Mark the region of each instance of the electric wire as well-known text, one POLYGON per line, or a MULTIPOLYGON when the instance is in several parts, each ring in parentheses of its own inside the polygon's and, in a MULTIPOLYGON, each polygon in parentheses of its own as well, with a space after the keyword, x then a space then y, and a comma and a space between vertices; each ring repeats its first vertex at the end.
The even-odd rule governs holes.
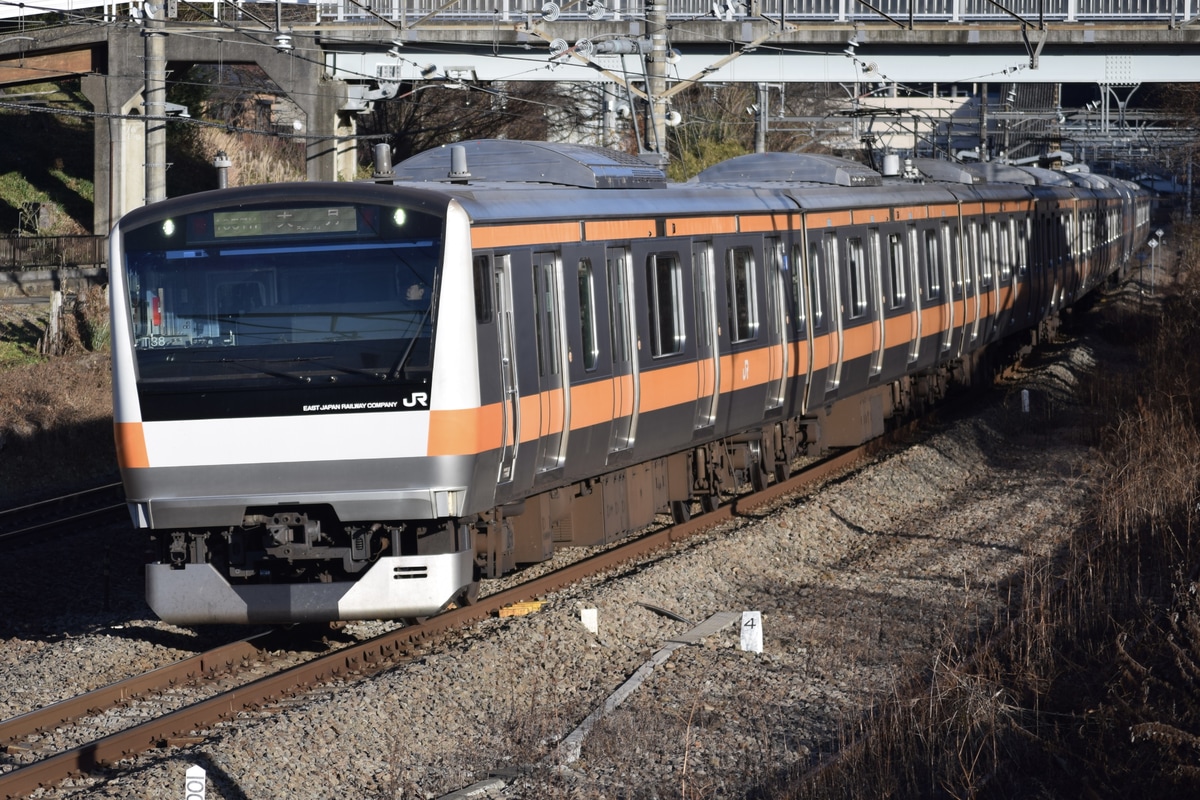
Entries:
MULTIPOLYGON (((224 122, 170 116, 154 117, 79 110, 22 103, 17 104, 0 101, 0 107, 67 116, 146 121, 168 120, 174 123, 224 129, 229 132, 308 140, 333 140, 379 138, 382 134, 354 135, 322 135, 247 127, 224 122)), ((263 38, 279 33, 272 24, 239 6, 239 12, 247 15, 261 24, 263 28, 248 28, 217 17, 195 3, 184 0, 180 4, 197 12, 213 22, 188 21, 186 30, 168 30, 169 35, 202 39, 213 39, 220 45, 222 36, 233 35, 239 37, 239 46, 261 47, 279 50, 274 41, 263 38), (212 30, 195 30, 198 24, 212 24, 212 30)), ((539 107, 549 111, 564 113, 571 110, 572 104, 567 100, 556 102, 540 99, 535 100, 470 82, 453 82, 456 88, 539 107)), ((137 25, 137 20, 128 18, 101 18, 47 7, 0 0, 0 5, 18 5, 69 20, 63 27, 85 24, 102 26, 137 25)), ((540 52, 538 56, 522 56, 518 54, 503 56, 517 62, 529 62, 526 68, 516 70, 501 80, 512 82, 531 78, 539 73, 556 69, 556 64, 546 62, 540 52)), ((916 91, 892 79, 874 63, 867 63, 852 51, 847 53, 861 75, 871 75, 863 81, 887 83, 912 94, 916 91)), ((310 65, 323 66, 325 49, 317 47, 296 46, 287 51, 288 56, 310 65)), ((754 48, 768 50, 782 55, 837 55, 826 51, 775 43, 763 43, 754 48)), ((701 23, 711 22, 716 12, 686 18, 670 20, 666 26, 668 32, 686 25, 694 34, 701 23)), ((974 82, 1022 68, 1018 65, 991 73, 954 79, 947 79, 947 83, 974 82)), ((394 28, 400 27, 355 0, 347 1, 394 28)), ((378 76, 342 69, 344 74, 362 81, 378 81, 378 76)), ((217 83, 198 84, 221 91, 240 91, 240 85, 217 83)), ((673 82, 701 85, 707 76, 695 79, 680 76, 676 66, 673 82)), ((708 39, 714 43, 724 43, 736 49, 742 45, 728 38, 714 34, 708 39)), ((409 64, 419 71, 422 67, 418 62, 403 56, 391 54, 400 63, 409 64)), ((503 48, 528 49, 528 45, 509 45, 496 42, 493 47, 497 55, 503 48)), ((633 14, 626 17, 640 21, 649 35, 649 20, 643 15, 633 14)), ((622 70, 626 81, 637 82, 645 78, 639 74, 622 70)), ((198 85, 194 82, 168 80, 168 86, 198 85)), ((573 0, 563 8, 569 9, 582 4, 585 0, 573 0)), ((401 101, 416 94, 414 90, 392 100, 401 101)), ((323 36, 326 42, 337 43, 339 39, 323 36)), ((304 37, 291 31, 293 42, 304 37)), ((40 34, 54 27, 36 29, 40 34)), ((447 48, 441 47, 435 52, 443 54, 447 48)), ((503 110, 493 109, 493 113, 506 114, 503 110)), ((346 39, 342 43, 355 44, 354 40, 346 39)), ((709 32, 702 30, 701 37, 707 37, 709 32)), ((830 113, 824 119, 832 118, 837 113, 830 113)), ((427 48, 417 47, 418 52, 424 52, 427 48)), ((289 95, 278 88, 278 94, 289 95)), ((495 20, 498 14, 494 12, 491 17, 495 20)), ((129 79, 141 76, 122 76, 129 79)))

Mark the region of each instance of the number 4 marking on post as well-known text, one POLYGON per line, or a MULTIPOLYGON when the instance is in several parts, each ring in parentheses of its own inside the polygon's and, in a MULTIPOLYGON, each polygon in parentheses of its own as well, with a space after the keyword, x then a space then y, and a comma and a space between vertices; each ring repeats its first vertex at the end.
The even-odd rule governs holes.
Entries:
POLYGON ((742 616, 741 633, 741 650, 757 653, 761 653, 763 649, 763 638, 761 616, 761 611, 745 611, 742 616))

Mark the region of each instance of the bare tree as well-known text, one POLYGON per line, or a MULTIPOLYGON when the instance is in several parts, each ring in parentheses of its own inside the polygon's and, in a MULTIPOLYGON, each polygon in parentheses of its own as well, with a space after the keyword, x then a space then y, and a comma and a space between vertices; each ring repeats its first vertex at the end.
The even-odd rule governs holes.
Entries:
POLYGON ((590 115, 586 106, 580 106, 568 87, 548 82, 513 82, 486 84, 430 82, 403 86, 394 99, 375 103, 374 112, 359 120, 360 134, 388 135, 393 146, 395 160, 399 161, 409 156, 446 143, 481 138, 497 138, 547 140, 553 129, 562 130, 586 126, 590 115))

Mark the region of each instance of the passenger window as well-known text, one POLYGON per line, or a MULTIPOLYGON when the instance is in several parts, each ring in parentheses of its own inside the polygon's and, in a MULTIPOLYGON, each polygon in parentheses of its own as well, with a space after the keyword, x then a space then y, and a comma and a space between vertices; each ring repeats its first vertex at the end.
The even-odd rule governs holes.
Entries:
POLYGON ((826 261, 821 243, 812 241, 809 246, 809 261, 808 268, 812 322, 814 330, 823 329, 824 325, 822 284, 821 280, 826 268, 826 261))
POLYGON ((628 311, 626 271, 628 266, 623 253, 614 252, 607 257, 607 270, 609 277, 609 300, 610 332, 612 344, 612 356, 614 364, 626 364, 630 361, 632 333, 630 329, 631 318, 628 311))
POLYGON ((848 271, 850 299, 849 318, 854 319, 861 317, 865 313, 867 306, 867 297, 866 270, 863 247, 861 238, 854 237, 847 240, 848 271))
POLYGON ((944 222, 940 225, 942 250, 949 262, 950 268, 950 291, 956 296, 960 295, 962 291, 961 252, 961 237, 957 228, 955 228, 952 236, 951 228, 949 222, 944 222))
POLYGON ((535 326, 539 372, 541 376, 556 375, 560 373, 559 320, 558 294, 556 290, 555 273, 555 259, 552 253, 535 254, 533 275, 535 310, 535 326))
POLYGON ((890 307, 894 309, 904 305, 906 298, 906 289, 903 256, 903 245, 900 235, 894 233, 888 235, 887 255, 891 284, 890 307))
POLYGON ((803 258, 804 251, 800 244, 794 244, 792 248, 791 263, 787 265, 790 270, 790 288, 793 313, 793 332, 800 335, 804 335, 806 316, 805 299, 806 289, 803 276, 806 270, 803 258))
POLYGON ((652 355, 656 357, 680 353, 684 349, 682 271, 678 255, 673 254, 651 254, 647 261, 647 277, 652 355))
POLYGON ((979 229, 980 243, 980 254, 981 286, 986 289, 992 286, 994 271, 994 239, 992 227, 994 223, 994 219, 989 225, 979 229))
POLYGON ((963 257, 963 279, 965 288, 968 293, 973 292, 973 286, 980 266, 979 257, 979 227, 977 222, 971 221, 968 225, 962 249, 963 257))
POLYGON ((476 319, 479 324, 486 324, 491 322, 493 318, 493 308, 491 292, 491 276, 490 259, 487 255, 475 256, 473 263, 474 271, 474 294, 476 319))
POLYGON ((1005 283, 1011 280, 1013 259, 1013 220, 1009 219, 1002 222, 999 228, 999 255, 1000 261, 999 266, 1001 283, 1005 283))
POLYGON ((713 331, 714 303, 715 288, 712 283, 716 280, 710 269, 711 251, 707 245, 698 244, 693 251, 694 296, 695 326, 698 348, 709 347, 709 354, 715 348, 713 331))
POLYGON ((928 229, 924 231, 925 251, 925 267, 927 291, 927 299, 934 300, 941 298, 940 274, 941 275, 939 254, 936 231, 928 229))
POLYGON ((1030 246, 1030 235, 1031 221, 1027 216, 1018 228, 1018 233, 1016 241, 1016 261, 1018 274, 1023 277, 1027 274, 1028 268, 1027 253, 1030 246))
POLYGON ((727 250, 727 286, 728 312, 730 327, 730 337, 732 342, 746 341, 756 338, 758 330, 758 320, 755 287, 755 274, 753 249, 740 247, 727 250))
POLYGON ((578 281, 581 335, 583 354, 583 364, 585 371, 593 371, 596 367, 598 356, 597 331, 595 313, 595 297, 593 269, 589 259, 583 258, 578 263, 578 281))

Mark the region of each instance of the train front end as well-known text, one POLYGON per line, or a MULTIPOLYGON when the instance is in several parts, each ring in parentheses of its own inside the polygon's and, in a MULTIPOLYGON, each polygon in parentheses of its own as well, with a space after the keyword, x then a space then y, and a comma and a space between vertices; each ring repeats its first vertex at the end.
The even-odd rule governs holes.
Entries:
POLYGON ((441 407, 478 406, 468 224, 461 209, 434 194, 367 185, 298 184, 226 190, 178 198, 137 210, 122 220, 111 237, 114 420, 119 462, 134 525, 153 532, 159 555, 146 569, 148 603, 162 619, 176 623, 274 623, 425 616, 471 591, 474 563, 470 530, 458 522, 476 465, 471 455, 428 455, 430 417, 441 407))

